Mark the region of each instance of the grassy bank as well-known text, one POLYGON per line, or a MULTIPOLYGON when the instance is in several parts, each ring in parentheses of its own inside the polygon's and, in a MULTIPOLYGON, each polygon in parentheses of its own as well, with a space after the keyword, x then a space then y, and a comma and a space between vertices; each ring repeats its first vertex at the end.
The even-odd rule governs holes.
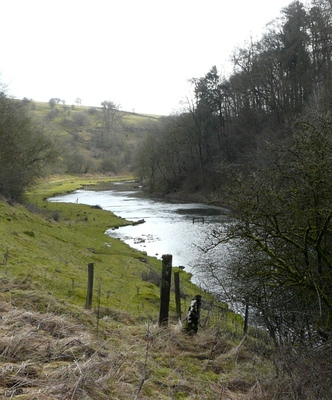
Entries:
POLYGON ((0 300, 0 332, 1 336, 0 359, 2 366, 0 377, 0 396, 22 399, 124 399, 248 399, 259 378, 269 375, 270 365, 261 350, 266 347, 259 331, 242 341, 242 319, 221 305, 211 306, 211 297, 190 282, 190 274, 181 271, 182 312, 186 311, 193 296, 201 293, 204 303, 199 334, 193 337, 186 336, 177 324, 174 297, 172 288, 170 308, 170 325, 168 329, 158 327, 159 293, 158 281, 161 268, 160 261, 105 235, 105 229, 129 223, 107 211, 80 204, 48 203, 44 200, 53 195, 67 192, 85 185, 108 181, 112 178, 98 178, 56 177, 51 180, 42 182, 27 195, 27 206, 0 203, 0 277, 1 281, 0 300), (95 282, 92 310, 85 309, 88 263, 95 263, 95 282))
MULTIPOLYGON (((109 179, 63 177, 40 183, 28 196, 28 207, 32 214, 23 207, 14 207, 17 214, 17 226, 13 224, 14 220, 7 221, 3 226, 4 232, 16 231, 8 234, 7 242, 11 242, 10 235, 16 235, 12 246, 7 246, 9 255, 7 268, 21 278, 28 278, 42 289, 47 288, 47 291, 63 302, 79 306, 84 305, 86 293, 87 269, 88 263, 95 263, 95 285, 98 285, 98 302, 100 306, 129 312, 133 315, 145 318, 158 310, 159 288, 151 282, 141 280, 143 276, 154 276, 161 267, 159 261, 129 247, 119 240, 111 238, 104 234, 106 229, 125 225, 129 222, 107 211, 81 204, 50 203, 44 200, 56 194, 65 193, 81 187, 111 180, 109 179)), ((192 291, 194 286, 189 283, 190 275, 182 273, 184 283, 192 291)))

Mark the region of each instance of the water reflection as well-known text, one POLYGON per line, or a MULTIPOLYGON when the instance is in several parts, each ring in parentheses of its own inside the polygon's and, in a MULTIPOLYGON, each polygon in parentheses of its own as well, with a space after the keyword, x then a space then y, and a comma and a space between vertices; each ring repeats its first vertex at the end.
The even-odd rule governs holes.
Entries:
POLYGON ((48 201, 61 202, 81 203, 91 205, 98 205, 104 209, 111 211, 118 216, 134 222, 144 219, 145 223, 107 230, 105 233, 111 237, 118 238, 132 247, 145 252, 149 255, 159 258, 164 254, 173 254, 173 266, 184 266, 188 272, 197 264, 201 263, 204 256, 199 248, 203 246, 211 229, 227 223, 230 219, 228 211, 224 208, 196 203, 188 203, 184 204, 170 203, 155 199, 138 196, 138 190, 126 191, 117 190, 115 185, 113 190, 100 191, 78 190, 72 193, 52 198, 48 201), (199 217, 204 218, 204 223, 202 219, 193 219, 199 217))

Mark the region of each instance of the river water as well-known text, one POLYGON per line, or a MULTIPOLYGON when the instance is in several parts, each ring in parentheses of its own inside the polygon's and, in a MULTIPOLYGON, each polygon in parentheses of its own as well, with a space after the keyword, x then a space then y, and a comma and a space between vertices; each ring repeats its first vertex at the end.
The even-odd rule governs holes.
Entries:
MULTIPOLYGON (((136 222, 142 220, 146 222, 135 225, 130 225, 116 229, 109 229, 105 233, 114 238, 118 238, 137 250, 144 251, 150 256, 160 258, 164 254, 173 254, 173 266, 183 266, 187 272, 192 272, 195 266, 203 262, 206 255, 199 249, 208 243, 208 236, 211 230, 222 226, 230 221, 229 211, 225 208, 196 203, 171 203, 158 199, 142 196, 139 188, 132 188, 132 190, 122 190, 122 185, 114 184, 110 190, 78 190, 71 193, 50 198, 49 201, 58 202, 78 203, 98 206, 130 221, 136 222)), ((222 256, 223 249, 219 246, 218 251, 214 256, 222 256)))

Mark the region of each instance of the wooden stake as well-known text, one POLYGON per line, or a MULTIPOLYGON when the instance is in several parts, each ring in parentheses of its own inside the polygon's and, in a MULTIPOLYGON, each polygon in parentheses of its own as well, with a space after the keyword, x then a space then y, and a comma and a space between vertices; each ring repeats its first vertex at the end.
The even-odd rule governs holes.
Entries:
POLYGON ((176 309, 177 317, 178 321, 180 318, 180 321, 182 316, 181 310, 181 306, 180 287, 180 278, 178 270, 177 272, 174 272, 174 277, 175 293, 176 309))
POLYGON ((87 290, 86 303, 85 308, 90 309, 91 309, 92 305, 93 286, 94 272, 94 263, 89 263, 88 266, 88 281, 87 290))
POLYGON ((244 325, 244 329, 243 327, 244 334, 247 334, 248 330, 249 314, 249 308, 248 304, 246 304, 245 309, 245 314, 244 325))
POLYGON ((171 286, 172 264, 172 255, 162 255, 162 273, 160 291, 160 304, 159 321, 159 325, 167 326, 168 324, 169 311, 170 293, 171 286))

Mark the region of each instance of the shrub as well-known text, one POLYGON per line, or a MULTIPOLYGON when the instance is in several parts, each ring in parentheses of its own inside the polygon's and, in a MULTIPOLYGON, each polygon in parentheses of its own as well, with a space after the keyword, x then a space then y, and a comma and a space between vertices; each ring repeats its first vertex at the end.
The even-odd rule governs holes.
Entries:
POLYGON ((155 270, 151 268, 149 269, 151 270, 142 273, 141 275, 141 279, 144 281, 152 283, 158 286, 159 288, 161 281, 161 275, 155 270))

